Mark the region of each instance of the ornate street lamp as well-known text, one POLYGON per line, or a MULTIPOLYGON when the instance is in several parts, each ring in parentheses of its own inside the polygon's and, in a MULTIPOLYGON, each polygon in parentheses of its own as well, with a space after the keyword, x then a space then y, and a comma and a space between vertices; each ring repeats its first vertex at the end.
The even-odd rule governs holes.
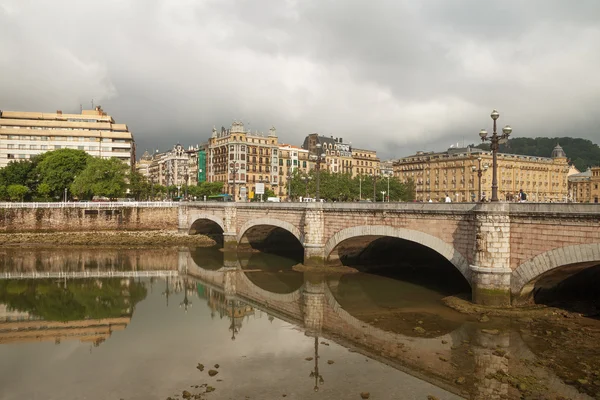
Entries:
POLYGON ((320 391, 319 390, 319 384, 324 384, 324 380, 322 375, 319 372, 318 362, 319 358, 318 352, 319 342, 319 337, 315 335, 314 342, 314 359, 315 361, 314 370, 310 372, 310 377, 315 379, 315 384, 313 390, 316 392, 320 391))
POLYGON ((189 175, 187 167, 186 167, 184 171, 185 187, 185 196, 184 198, 187 202, 188 194, 188 183, 189 175))
POLYGON ((316 169, 317 173, 316 182, 316 201, 319 202, 320 200, 320 166, 322 162, 326 159, 326 157, 325 153, 321 153, 322 144, 318 143, 316 145, 318 155, 311 155, 311 159, 316 162, 316 169))
POLYGON ((231 162, 230 165, 230 172, 232 173, 233 177, 233 200, 235 203, 236 199, 236 175, 239 169, 240 168, 237 168, 234 162, 231 162))
POLYGON ((307 199, 309 195, 308 190, 308 183, 312 180, 312 176, 306 175, 304 176, 302 176, 301 179, 305 184, 305 196, 307 199))
POLYGON ((373 180, 373 202, 376 202, 376 185, 377 177, 376 173, 374 173, 372 174, 373 180))
POLYGON ((488 169, 488 165, 484 163, 483 170, 481 164, 482 159, 483 158, 479 157, 477 158, 478 162, 478 167, 477 167, 473 165, 471 168, 473 172, 477 172, 478 180, 478 198, 477 202, 481 202, 482 201, 482 197, 481 184, 482 173, 488 169))
POLYGON ((490 147, 492 151, 493 158, 492 169, 493 173, 492 182, 492 195, 491 202, 498 202, 497 163, 497 154, 500 144, 506 143, 512 131, 511 127, 507 125, 503 128, 501 136, 497 134, 497 129, 496 122, 499 117, 498 111, 494 109, 490 115, 493 120, 493 132, 491 137, 487 137, 487 132, 484 128, 479 132, 482 142, 488 141, 491 143, 490 147))

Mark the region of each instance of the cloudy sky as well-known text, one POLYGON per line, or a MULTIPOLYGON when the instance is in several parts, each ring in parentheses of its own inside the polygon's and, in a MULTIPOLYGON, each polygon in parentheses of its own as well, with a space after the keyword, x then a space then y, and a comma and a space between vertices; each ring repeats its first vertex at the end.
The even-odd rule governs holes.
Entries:
POLYGON ((457 142, 476 143, 480 128, 491 129, 490 111, 496 107, 501 114, 500 125, 511 124, 514 136, 575 136, 600 141, 600 0, 514 0, 492 1, 470 0, 253 0, 0 0, 0 109, 11 110, 79 112, 80 104, 90 109, 92 100, 134 133, 139 153, 156 147, 165 150, 177 142, 188 145, 206 141, 211 130, 241 119, 250 129, 266 132, 275 125, 281 141, 300 145, 305 135, 314 132, 337 136, 356 147, 373 148, 384 158, 403 156, 418 150, 442 150, 457 142))

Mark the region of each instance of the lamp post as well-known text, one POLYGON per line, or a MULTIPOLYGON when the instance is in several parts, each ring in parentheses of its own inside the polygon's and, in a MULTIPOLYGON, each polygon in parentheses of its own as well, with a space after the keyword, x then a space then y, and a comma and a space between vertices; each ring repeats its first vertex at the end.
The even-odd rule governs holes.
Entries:
POLYGON ((496 122, 499 117, 498 111, 494 109, 490 116, 493 120, 493 132, 491 137, 487 137, 487 131, 483 128, 479 133, 482 142, 488 141, 491 143, 490 147, 492 151, 493 158, 492 167, 493 176, 492 177, 492 196, 490 201, 495 202, 499 202, 498 195, 497 168, 497 154, 500 144, 506 143, 512 131, 511 127, 507 125, 502 129, 502 134, 498 136, 496 122))
POLYGON ((373 201, 376 202, 376 184, 377 176, 374 172, 373 174, 373 201))
POLYGON ((292 171, 289 169, 288 168, 287 174, 288 192, 288 201, 291 201, 291 193, 292 193, 291 189, 291 185, 292 171))
POLYGON ((312 178, 312 176, 306 175, 304 176, 302 176, 301 179, 305 184, 305 196, 307 199, 309 195, 308 190, 308 184, 312 178))
POLYGON ((186 168, 184 171, 185 187, 185 191, 184 200, 186 200, 187 202, 188 194, 188 183, 189 175, 187 167, 186 168))
POLYGON ((326 157, 325 153, 321 153, 322 144, 318 143, 316 145, 318 155, 311 155, 311 159, 313 159, 316 163, 316 169, 317 173, 316 178, 316 201, 319 202, 320 200, 320 166, 322 162, 323 161, 324 161, 326 157))
POLYGON ((319 384, 323 385, 324 381, 323 376, 319 373, 318 362, 319 358, 318 351, 319 342, 318 341, 318 336, 315 336, 314 341, 314 350, 315 348, 314 357, 315 363, 314 370, 310 372, 310 377, 315 379, 315 384, 313 390, 316 392, 320 391, 319 390, 319 384))
POLYGON ((479 157, 477 159, 478 163, 478 167, 472 166, 471 168, 473 172, 477 172, 478 180, 478 198, 477 202, 480 202, 482 198, 481 185, 482 172, 488 169, 488 165, 484 164, 483 170, 481 164, 482 159, 483 158, 479 157))
POLYGON ((68 190, 66 187, 64 190, 64 200, 65 204, 67 202, 68 190))
POLYGON ((386 175, 387 179, 387 197, 389 203, 390 201, 390 176, 388 175, 386 175))
POLYGON ((359 200, 362 200, 362 175, 359 175, 359 200))
POLYGON ((230 164, 230 172, 232 173, 233 177, 233 200, 235 203, 236 199, 236 175, 238 171, 238 169, 233 161, 230 164))

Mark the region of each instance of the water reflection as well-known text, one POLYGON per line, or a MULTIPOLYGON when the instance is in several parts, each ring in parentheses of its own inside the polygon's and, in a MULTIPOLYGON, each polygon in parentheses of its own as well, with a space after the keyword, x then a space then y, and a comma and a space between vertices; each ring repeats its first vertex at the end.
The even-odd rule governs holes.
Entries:
MULTIPOLYGON (((0 366, 0 398, 164 398, 190 390, 193 394, 212 386, 216 391, 206 394, 216 398, 302 398, 312 395, 324 399, 359 398, 359 392, 370 392, 373 398, 490 398, 519 398, 523 396, 583 399, 594 393, 579 393, 575 386, 566 384, 538 361, 537 327, 529 321, 527 326, 495 317, 483 323, 451 311, 440 304, 441 293, 392 279, 363 274, 330 275, 295 272, 290 261, 269 255, 238 255, 205 249, 201 251, 168 252, 160 256, 164 264, 150 263, 148 270, 176 272, 176 276, 78 279, 0 279, 0 359, 8 361, 0 366), (195 366, 221 364, 213 378, 195 366), (217 269, 215 262, 220 256, 223 262, 217 269), (35 377, 36 386, 26 384, 35 377), (95 351, 89 355, 90 343, 95 351)), ((91 268, 98 272, 131 269, 131 261, 117 266, 112 262, 91 268)), ((68 270, 87 269, 70 261, 68 270)), ((134 269, 141 274, 147 269, 138 261, 134 269)), ((47 268, 60 271, 58 260, 47 268)), ((86 258, 71 252, 71 260, 79 259, 86 258)), ((21 263, 20 271, 32 269, 21 263)), ((15 270, 14 263, 4 269, 15 270)))

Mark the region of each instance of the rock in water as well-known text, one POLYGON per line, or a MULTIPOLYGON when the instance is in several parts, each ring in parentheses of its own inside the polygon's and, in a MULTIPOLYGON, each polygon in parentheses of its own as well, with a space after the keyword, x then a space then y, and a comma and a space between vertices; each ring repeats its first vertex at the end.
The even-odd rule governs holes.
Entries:
POLYGON ((214 376, 218 374, 218 371, 212 369, 208 371, 209 376, 213 377, 214 376))
POLYGON ((413 331, 415 331, 417 333, 423 334, 427 331, 425 329, 419 326, 418 326, 414 328, 413 327, 413 331))
POLYGON ((196 368, 200 370, 201 371, 205 370, 204 369, 204 365, 200 363, 199 362, 196 368))
POLYGON ((191 393, 187 391, 183 391, 182 393, 182 397, 185 399, 190 399, 192 395, 191 394, 191 393))
POLYGON ((334 361, 332 360, 328 360, 327 362, 329 365, 334 364, 334 361))
POLYGON ((484 333, 493 335, 497 335, 499 334, 499 330, 495 329, 482 329, 481 332, 484 333))
POLYGON ((370 393, 368 392, 361 392, 360 395, 362 399, 369 399, 370 397, 370 393))
POLYGON ((219 364, 215 364, 214 367, 216 369, 217 369, 221 366, 219 364))

